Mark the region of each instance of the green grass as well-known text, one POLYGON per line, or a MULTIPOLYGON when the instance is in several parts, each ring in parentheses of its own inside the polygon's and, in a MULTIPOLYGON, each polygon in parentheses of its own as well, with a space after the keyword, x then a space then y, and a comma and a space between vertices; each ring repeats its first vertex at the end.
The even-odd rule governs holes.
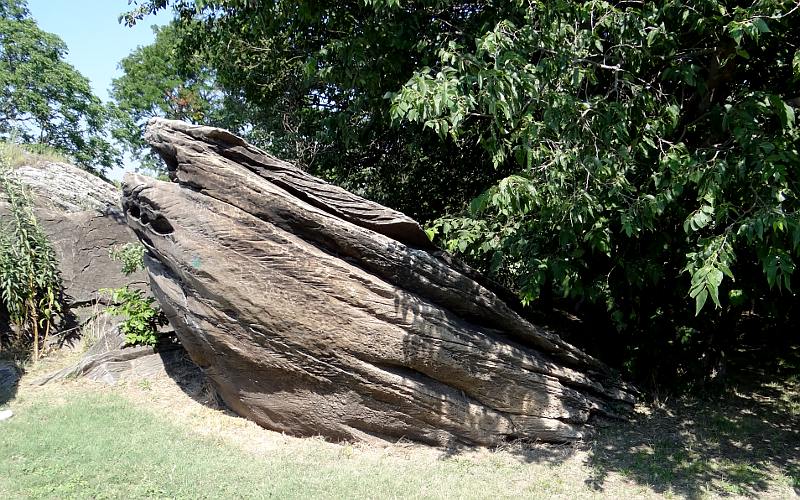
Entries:
POLYGON ((44 400, 25 405, 13 419, 0 424, 0 498, 133 498, 150 497, 173 498, 285 498, 314 497, 334 498, 369 497, 493 497, 516 493, 543 497, 563 489, 531 475, 535 470, 517 462, 502 460, 483 462, 457 457, 431 461, 357 453, 352 446, 327 444, 314 439, 305 440, 306 446, 290 445, 262 455, 255 455, 220 441, 191 435, 155 414, 136 407, 132 402, 113 394, 78 395, 63 405, 44 400), (506 480, 523 482, 510 487, 506 480))
POLYGON ((794 407, 799 389, 794 376, 772 378, 771 383, 736 387, 715 396, 681 399, 653 406, 640 406, 630 422, 619 422, 602 429, 592 441, 576 446, 512 445, 503 450, 446 450, 406 444, 385 445, 338 444, 312 438, 293 438, 259 428, 247 420, 215 408, 201 380, 190 377, 140 379, 113 387, 79 380, 36 387, 26 382, 59 368, 69 360, 52 357, 30 366, 16 395, 9 405, 16 416, 0 424, 0 498, 272 498, 706 498, 729 497, 791 498, 800 495, 800 426, 794 407))

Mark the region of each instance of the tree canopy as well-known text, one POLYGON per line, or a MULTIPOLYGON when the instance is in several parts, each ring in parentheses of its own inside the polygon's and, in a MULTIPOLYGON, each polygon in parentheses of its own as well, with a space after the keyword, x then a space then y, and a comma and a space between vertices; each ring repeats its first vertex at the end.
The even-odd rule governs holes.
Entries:
POLYGON ((184 60, 199 58, 226 91, 239 95, 258 112, 258 124, 272 133, 264 143, 329 180, 430 222, 429 235, 518 292, 523 302, 544 310, 554 305, 587 319, 587 337, 635 374, 709 372, 722 352, 743 342, 741 325, 750 320, 762 327, 794 321, 798 299, 791 282, 800 250, 798 125, 795 116, 800 100, 800 6, 787 0, 678 2, 530 1, 368 0, 299 2, 232 0, 147 0, 125 17, 130 24, 159 9, 173 7, 180 32, 178 52, 184 60))
MULTIPOLYGON (((455 209, 500 178, 498 171, 485 168, 485 154, 478 145, 445 144, 433 132, 408 124, 392 124, 386 93, 399 89, 421 64, 436 62, 436 38, 452 31, 447 20, 437 20, 446 8, 411 8, 401 11, 368 5, 360 0, 345 2, 267 2, 247 5, 240 2, 175 2, 177 22, 180 29, 179 53, 184 60, 199 59, 213 70, 219 86, 242 98, 258 112, 252 123, 259 125, 263 133, 250 139, 270 148, 273 152, 351 190, 400 209, 420 219, 433 219, 448 208, 455 209)), ((139 14, 164 6, 166 2, 141 5, 139 14)), ((137 14, 131 14, 127 19, 132 23, 137 14)), ((485 21, 473 20, 479 26, 485 21)))
POLYGON ((93 94, 88 79, 63 60, 68 48, 57 35, 42 31, 30 16, 24 0, 0 0, 0 121, 0 136, 13 138, 24 143, 38 143, 53 147, 73 157, 79 165, 101 171, 119 162, 118 152, 103 134, 108 117, 107 111, 100 99, 93 94))
POLYGON ((249 110, 236 96, 217 85, 213 71, 197 57, 182 58, 178 52, 180 35, 175 24, 161 27, 154 27, 155 41, 150 45, 139 47, 118 64, 124 75, 113 80, 111 92, 115 110, 114 136, 133 157, 141 161, 144 167, 158 171, 160 163, 143 141, 143 131, 149 118, 162 117, 223 127, 247 136, 256 136, 249 110))

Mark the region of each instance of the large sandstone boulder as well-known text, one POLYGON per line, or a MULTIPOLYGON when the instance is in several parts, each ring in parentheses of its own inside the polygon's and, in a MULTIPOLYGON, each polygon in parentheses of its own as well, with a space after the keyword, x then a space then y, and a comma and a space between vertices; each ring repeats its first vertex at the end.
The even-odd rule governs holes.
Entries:
MULTIPOLYGON (((59 331, 77 335, 83 322, 87 321, 96 311, 95 305, 101 288, 115 288, 131 285, 148 291, 146 273, 141 271, 126 277, 121 271, 121 264, 112 260, 109 255, 109 248, 138 240, 127 226, 120 205, 121 191, 112 184, 77 167, 65 163, 36 161, 32 156, 30 164, 15 168, 13 174, 32 194, 35 215, 54 248, 58 262, 64 288, 67 322, 59 327, 59 331)), ((0 201, 0 223, 4 223, 8 208, 7 203, 0 201)))
MULTIPOLYGON (((103 299, 99 289, 133 286, 149 292, 146 273, 141 271, 126 277, 121 271, 121 263, 112 260, 108 253, 112 247, 138 241, 127 225, 120 207, 120 190, 111 183, 69 164, 37 161, 32 156, 30 164, 17 167, 12 174, 33 194, 35 214, 55 251, 64 288, 67 321, 57 326, 56 341, 64 340, 63 334, 75 336, 82 333, 86 336, 83 345, 98 337, 78 363, 40 379, 39 384, 78 376, 111 384, 122 380, 150 378, 168 374, 189 365, 183 361, 185 351, 174 340, 169 326, 162 328, 162 341, 157 347, 128 347, 120 328, 121 318, 108 315, 96 302, 103 299)), ((12 371, 0 361, 0 403, 11 390, 12 371)), ((9 208, 0 203, 0 220, 9 208)))
POLYGON ((493 445, 516 439, 563 441, 580 439, 596 416, 615 416, 633 404, 635 391, 618 380, 602 363, 517 315, 478 274, 434 249, 417 223, 402 214, 350 194, 274 158, 223 130, 157 119, 149 124, 146 138, 165 160, 175 184, 133 175, 125 179, 123 203, 129 224, 151 252, 146 261, 153 290, 191 358, 206 372, 228 407, 266 427, 299 435, 321 434, 335 439, 406 438, 437 444, 463 443, 493 445))

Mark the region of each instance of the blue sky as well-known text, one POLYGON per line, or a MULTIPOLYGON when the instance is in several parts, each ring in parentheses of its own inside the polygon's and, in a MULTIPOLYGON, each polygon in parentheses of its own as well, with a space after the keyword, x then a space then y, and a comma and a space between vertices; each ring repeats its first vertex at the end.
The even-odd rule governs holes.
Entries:
MULTIPOLYGON (((138 46, 147 45, 153 41, 152 25, 163 25, 169 21, 171 13, 163 11, 157 16, 148 17, 131 29, 118 22, 119 14, 130 9, 127 0, 28 0, 29 10, 41 29, 56 34, 67 44, 69 51, 66 60, 90 80, 95 94, 103 100, 108 100, 108 93, 112 79, 121 75, 117 68, 118 62, 138 46)), ((108 173, 111 179, 120 179, 125 171, 134 169, 127 160, 124 166, 108 173)))
POLYGON ((138 46, 150 44, 154 38, 151 28, 153 24, 162 25, 170 20, 170 13, 163 11, 157 16, 147 18, 131 29, 118 22, 118 16, 129 9, 127 0, 28 0, 28 5, 32 16, 43 30, 59 35, 69 48, 68 61, 90 80, 96 95, 107 101, 112 78, 120 75, 117 66, 118 62, 138 46))

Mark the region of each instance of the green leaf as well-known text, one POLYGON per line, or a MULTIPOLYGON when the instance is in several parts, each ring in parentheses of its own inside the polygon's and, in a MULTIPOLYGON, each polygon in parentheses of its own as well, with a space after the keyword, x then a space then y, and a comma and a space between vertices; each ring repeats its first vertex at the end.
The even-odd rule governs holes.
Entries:
POLYGON ((723 279, 723 274, 720 270, 715 268, 710 268, 706 277, 706 278, 710 286, 716 288, 720 285, 723 279))
POLYGON ((728 27, 728 31, 730 35, 736 43, 738 47, 741 43, 742 39, 743 39, 744 31, 740 23, 731 23, 728 27))
POLYGON ((770 30, 766 22, 763 18, 759 17, 758 17, 754 19, 753 18, 752 24, 755 26, 759 33, 766 33, 770 32, 770 30))
POLYGON ((659 29, 653 29, 649 31, 649 32, 646 39, 647 41, 647 45, 650 46, 654 45, 655 40, 659 33, 659 29))
POLYGON ((793 73, 795 78, 800 78, 800 50, 796 50, 792 62, 793 73))
POLYGON ((700 312, 703 308, 706 302, 708 295, 707 289, 702 289, 697 295, 695 299, 696 308, 695 312, 695 316, 699 315, 700 312))
POLYGON ((666 107, 667 111, 670 118, 672 126, 674 127, 678 125, 680 113, 680 109, 677 105, 673 104, 666 107))

